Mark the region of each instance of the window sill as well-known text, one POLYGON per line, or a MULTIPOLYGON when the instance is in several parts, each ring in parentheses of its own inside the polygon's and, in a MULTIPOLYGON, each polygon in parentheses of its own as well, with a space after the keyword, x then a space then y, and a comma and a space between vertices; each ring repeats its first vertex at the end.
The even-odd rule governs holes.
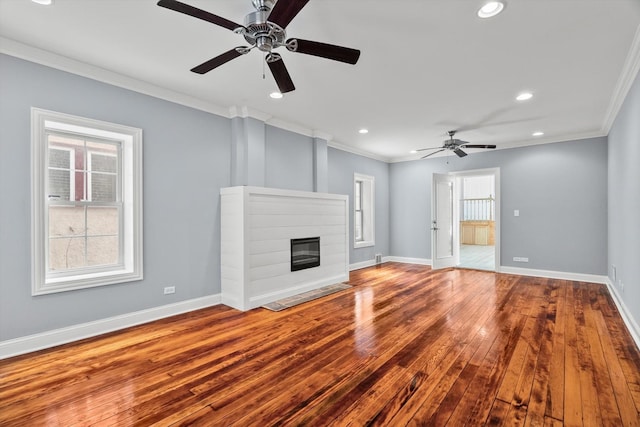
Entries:
POLYGON ((375 246, 375 241, 359 241, 354 243, 354 248, 358 248, 369 247, 375 246))
POLYGON ((35 296, 75 290, 135 281, 144 279, 141 272, 122 269, 112 271, 71 276, 54 278, 47 279, 46 283, 33 290, 32 295, 35 296))

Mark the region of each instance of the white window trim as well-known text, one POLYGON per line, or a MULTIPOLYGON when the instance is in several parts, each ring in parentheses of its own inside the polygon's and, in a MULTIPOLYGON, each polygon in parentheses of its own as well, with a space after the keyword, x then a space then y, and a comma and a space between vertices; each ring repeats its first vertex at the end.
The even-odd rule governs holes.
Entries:
MULTIPOLYGON (((354 248, 370 247, 375 245, 375 177, 356 173, 354 173, 354 196, 355 194, 356 181, 360 181, 363 183, 361 191, 362 201, 362 213, 363 211, 362 228, 363 240, 355 241, 355 225, 354 228, 354 248)), ((354 205, 354 216, 355 214, 355 203, 354 205)))
POLYGON ((32 213, 31 217, 32 259, 32 295, 40 295, 139 280, 143 278, 142 262, 143 258, 142 195, 142 129, 59 113, 31 107, 31 137, 32 213), (47 276, 47 258, 46 249, 47 229, 46 178, 48 147, 46 135, 47 129, 93 135, 106 138, 122 140, 122 179, 124 184, 122 190, 122 199, 125 211, 123 229, 124 248, 122 252, 123 262, 117 269, 57 277, 47 276))

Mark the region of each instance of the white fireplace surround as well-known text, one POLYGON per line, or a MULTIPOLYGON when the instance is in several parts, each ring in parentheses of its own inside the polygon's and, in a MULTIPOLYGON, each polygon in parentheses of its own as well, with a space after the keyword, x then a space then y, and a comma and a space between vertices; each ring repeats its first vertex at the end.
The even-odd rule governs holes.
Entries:
POLYGON ((348 280, 349 270, 349 223, 348 196, 332 194, 244 186, 221 189, 221 277, 222 303, 239 310, 246 311, 280 299, 328 285, 348 280), (291 272, 290 239, 307 238, 320 236, 320 266, 291 272))

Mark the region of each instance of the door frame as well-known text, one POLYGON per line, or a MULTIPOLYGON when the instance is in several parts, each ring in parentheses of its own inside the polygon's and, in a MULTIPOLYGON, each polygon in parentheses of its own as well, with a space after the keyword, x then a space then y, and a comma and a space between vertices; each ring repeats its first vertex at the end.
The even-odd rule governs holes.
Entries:
MULTIPOLYGON (((494 272, 500 272, 501 270, 500 254, 501 234, 501 204, 500 167, 494 168, 479 169, 451 172, 447 173, 457 178, 456 181, 464 177, 483 176, 494 175, 495 207, 495 243, 494 247, 495 251, 494 256, 495 268, 494 272)), ((459 215, 454 216, 454 227, 459 230, 460 226, 460 218, 459 215)), ((460 186, 459 184, 454 186, 454 193, 455 195, 457 190, 457 200, 461 199, 460 198, 459 190, 460 186)), ((455 242, 455 249, 459 255, 460 243, 460 239, 458 238, 455 242)))

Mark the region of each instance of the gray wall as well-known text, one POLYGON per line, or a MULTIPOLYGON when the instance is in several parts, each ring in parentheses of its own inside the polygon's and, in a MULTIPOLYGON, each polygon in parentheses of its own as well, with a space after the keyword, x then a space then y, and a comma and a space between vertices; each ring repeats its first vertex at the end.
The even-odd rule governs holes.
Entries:
POLYGON ((313 168, 314 159, 313 154, 313 138, 304 136, 296 133, 271 126, 266 126, 265 170, 266 174, 266 187, 278 188, 303 191, 314 191, 313 168))
POLYGON ((220 227, 219 208, 219 188, 230 185, 230 120, 4 55, 0 55, 0 256, 0 341, 212 294, 220 293, 219 242, 220 227), (137 282, 31 297, 30 253, 30 110, 31 106, 142 128, 144 144, 144 280, 137 282), (177 286, 175 295, 163 295, 163 286, 177 286))
POLYGON ((461 159, 455 156, 392 164, 390 168, 391 238, 391 254, 402 257, 431 258, 430 240, 431 184, 433 172, 439 173, 499 167, 501 176, 501 265, 565 272, 606 275, 607 209, 607 147, 606 138, 593 139, 477 153, 461 159), (530 258, 528 263, 513 263, 513 256, 530 258), (519 218, 512 215, 515 209, 521 210, 519 218))
POLYGON ((640 76, 637 76, 609 134, 608 203, 609 214, 608 229, 608 247, 609 277, 616 286, 619 293, 638 326, 640 322, 640 76), (613 279, 611 267, 614 264, 617 269, 617 280, 613 279), (624 291, 620 288, 621 281, 624 285, 624 291))
POLYGON ((392 255, 390 248, 389 226, 390 222, 389 179, 389 167, 387 163, 360 156, 329 147, 328 155, 329 193, 344 194, 349 195, 350 211, 349 223, 350 227, 350 249, 349 260, 350 264, 374 260, 375 254, 392 255), (353 249, 353 207, 354 173, 358 173, 375 177, 375 246, 353 249))

